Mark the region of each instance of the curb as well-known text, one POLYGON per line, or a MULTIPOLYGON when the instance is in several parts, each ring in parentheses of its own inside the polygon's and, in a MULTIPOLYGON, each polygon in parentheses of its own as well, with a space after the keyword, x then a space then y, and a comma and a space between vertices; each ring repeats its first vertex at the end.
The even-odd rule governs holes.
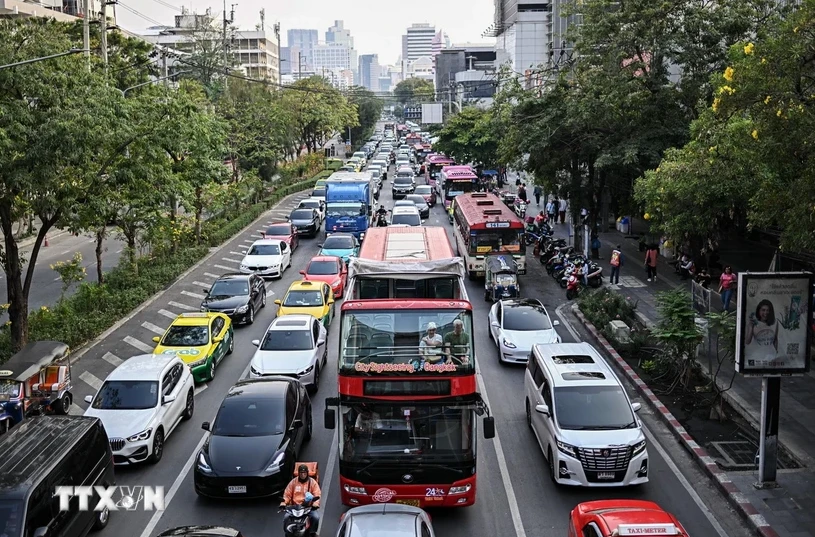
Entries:
POLYGON ((297 191, 281 199, 271 207, 265 211, 254 221, 225 241, 220 245, 210 248, 210 252, 192 266, 185 271, 163 289, 159 291, 143 302, 126 316, 115 323, 97 337, 81 346, 75 351, 71 353, 70 361, 72 365, 79 361, 81 357, 123 325, 157 300, 171 287, 208 261, 228 242, 236 236, 245 232, 251 229, 256 229, 257 223, 263 219, 268 217, 268 213, 276 207, 280 205, 290 198, 308 190, 297 191))
POLYGON ((725 472, 721 470, 703 447, 699 446, 693 438, 631 367, 624 360, 600 332, 585 317, 576 304, 572 306, 572 311, 575 315, 610 357, 617 369, 622 371, 626 378, 633 383, 640 394, 662 419, 684 447, 690 452, 699 466, 707 473, 733 506, 744 518, 757 534, 764 537, 779 537, 779 535, 753 505, 745 497, 725 472))

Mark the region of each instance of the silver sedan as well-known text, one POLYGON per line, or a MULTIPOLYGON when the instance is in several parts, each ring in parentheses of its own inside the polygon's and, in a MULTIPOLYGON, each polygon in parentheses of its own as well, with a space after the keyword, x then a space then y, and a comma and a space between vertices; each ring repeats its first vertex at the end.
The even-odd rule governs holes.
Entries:
POLYGON ((430 519, 426 512, 417 507, 392 503, 381 503, 368 505, 352 508, 343 515, 336 537, 360 536, 386 534, 390 537, 435 537, 430 519))

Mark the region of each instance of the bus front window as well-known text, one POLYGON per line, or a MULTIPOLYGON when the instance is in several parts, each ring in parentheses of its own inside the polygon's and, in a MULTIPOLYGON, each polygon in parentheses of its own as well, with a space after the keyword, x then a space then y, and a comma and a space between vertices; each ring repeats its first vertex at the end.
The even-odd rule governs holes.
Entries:
POLYGON ((475 231, 471 233, 470 248, 470 254, 502 253, 504 252, 511 253, 525 253, 524 243, 521 240, 521 232, 516 229, 507 229, 503 230, 491 229, 483 231, 475 231))

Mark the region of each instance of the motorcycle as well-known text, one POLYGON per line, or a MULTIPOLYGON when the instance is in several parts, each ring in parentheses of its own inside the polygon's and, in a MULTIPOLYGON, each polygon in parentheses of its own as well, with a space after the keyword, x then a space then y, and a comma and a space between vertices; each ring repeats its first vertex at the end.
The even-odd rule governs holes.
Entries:
POLYGON ((313 509, 312 503, 320 499, 320 496, 314 497, 310 493, 306 493, 305 501, 298 505, 289 505, 279 510, 279 512, 284 512, 284 537, 310 537, 316 535, 318 528, 311 526, 311 520, 309 516, 313 509))
MULTIPOLYGON (((589 270, 586 278, 589 287, 596 288, 600 287, 603 281, 602 274, 602 267, 601 267, 595 263, 588 260, 584 257, 582 263, 578 260, 577 264, 582 265, 588 262, 589 266, 589 270)), ((575 267, 576 266, 571 265, 565 270, 563 275, 561 275, 560 284, 562 288, 567 288, 569 276, 575 267)), ((582 280, 582 271, 578 271, 578 277, 582 280)))
POLYGON ((568 278, 568 282, 566 288, 566 294, 567 300, 573 300, 579 296, 580 284, 580 280, 578 276, 574 271, 568 278))
POLYGON ((388 225, 386 214, 382 213, 378 213, 376 219, 376 227, 387 227, 388 225))

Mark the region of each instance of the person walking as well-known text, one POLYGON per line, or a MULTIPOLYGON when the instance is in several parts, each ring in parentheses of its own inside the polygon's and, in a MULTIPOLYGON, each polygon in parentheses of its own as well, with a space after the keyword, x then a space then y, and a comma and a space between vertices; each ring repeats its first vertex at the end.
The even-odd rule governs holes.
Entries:
POLYGON ((524 183, 521 183, 518 187, 517 195, 520 200, 524 203, 528 203, 526 188, 524 183))
POLYGON ((542 189, 540 185, 535 185, 533 192, 534 196, 536 200, 536 204, 539 208, 540 204, 540 200, 542 195, 542 189))
POLYGON ((645 266, 647 274, 647 282, 656 281, 657 274, 657 270, 658 250, 656 246, 652 244, 647 248, 645 256, 645 266))
POLYGON ((559 207, 558 207, 560 219, 560 224, 565 224, 566 215, 567 209, 567 203, 566 199, 561 199, 559 203, 559 207))
POLYGON ((620 267, 623 265, 623 259, 621 249, 621 245, 618 244, 612 252, 610 262, 611 267, 610 284, 619 284, 620 267))
POLYGON ((557 209, 559 207, 559 203, 556 197, 554 197, 546 204, 546 212, 548 216, 548 220, 552 225, 556 223, 556 219, 557 209))
POLYGON ((737 275, 732 272, 732 267, 728 265, 725 267, 724 271, 720 277, 720 284, 719 291, 722 299, 723 311, 728 311, 731 299, 734 291, 737 286, 737 275))

